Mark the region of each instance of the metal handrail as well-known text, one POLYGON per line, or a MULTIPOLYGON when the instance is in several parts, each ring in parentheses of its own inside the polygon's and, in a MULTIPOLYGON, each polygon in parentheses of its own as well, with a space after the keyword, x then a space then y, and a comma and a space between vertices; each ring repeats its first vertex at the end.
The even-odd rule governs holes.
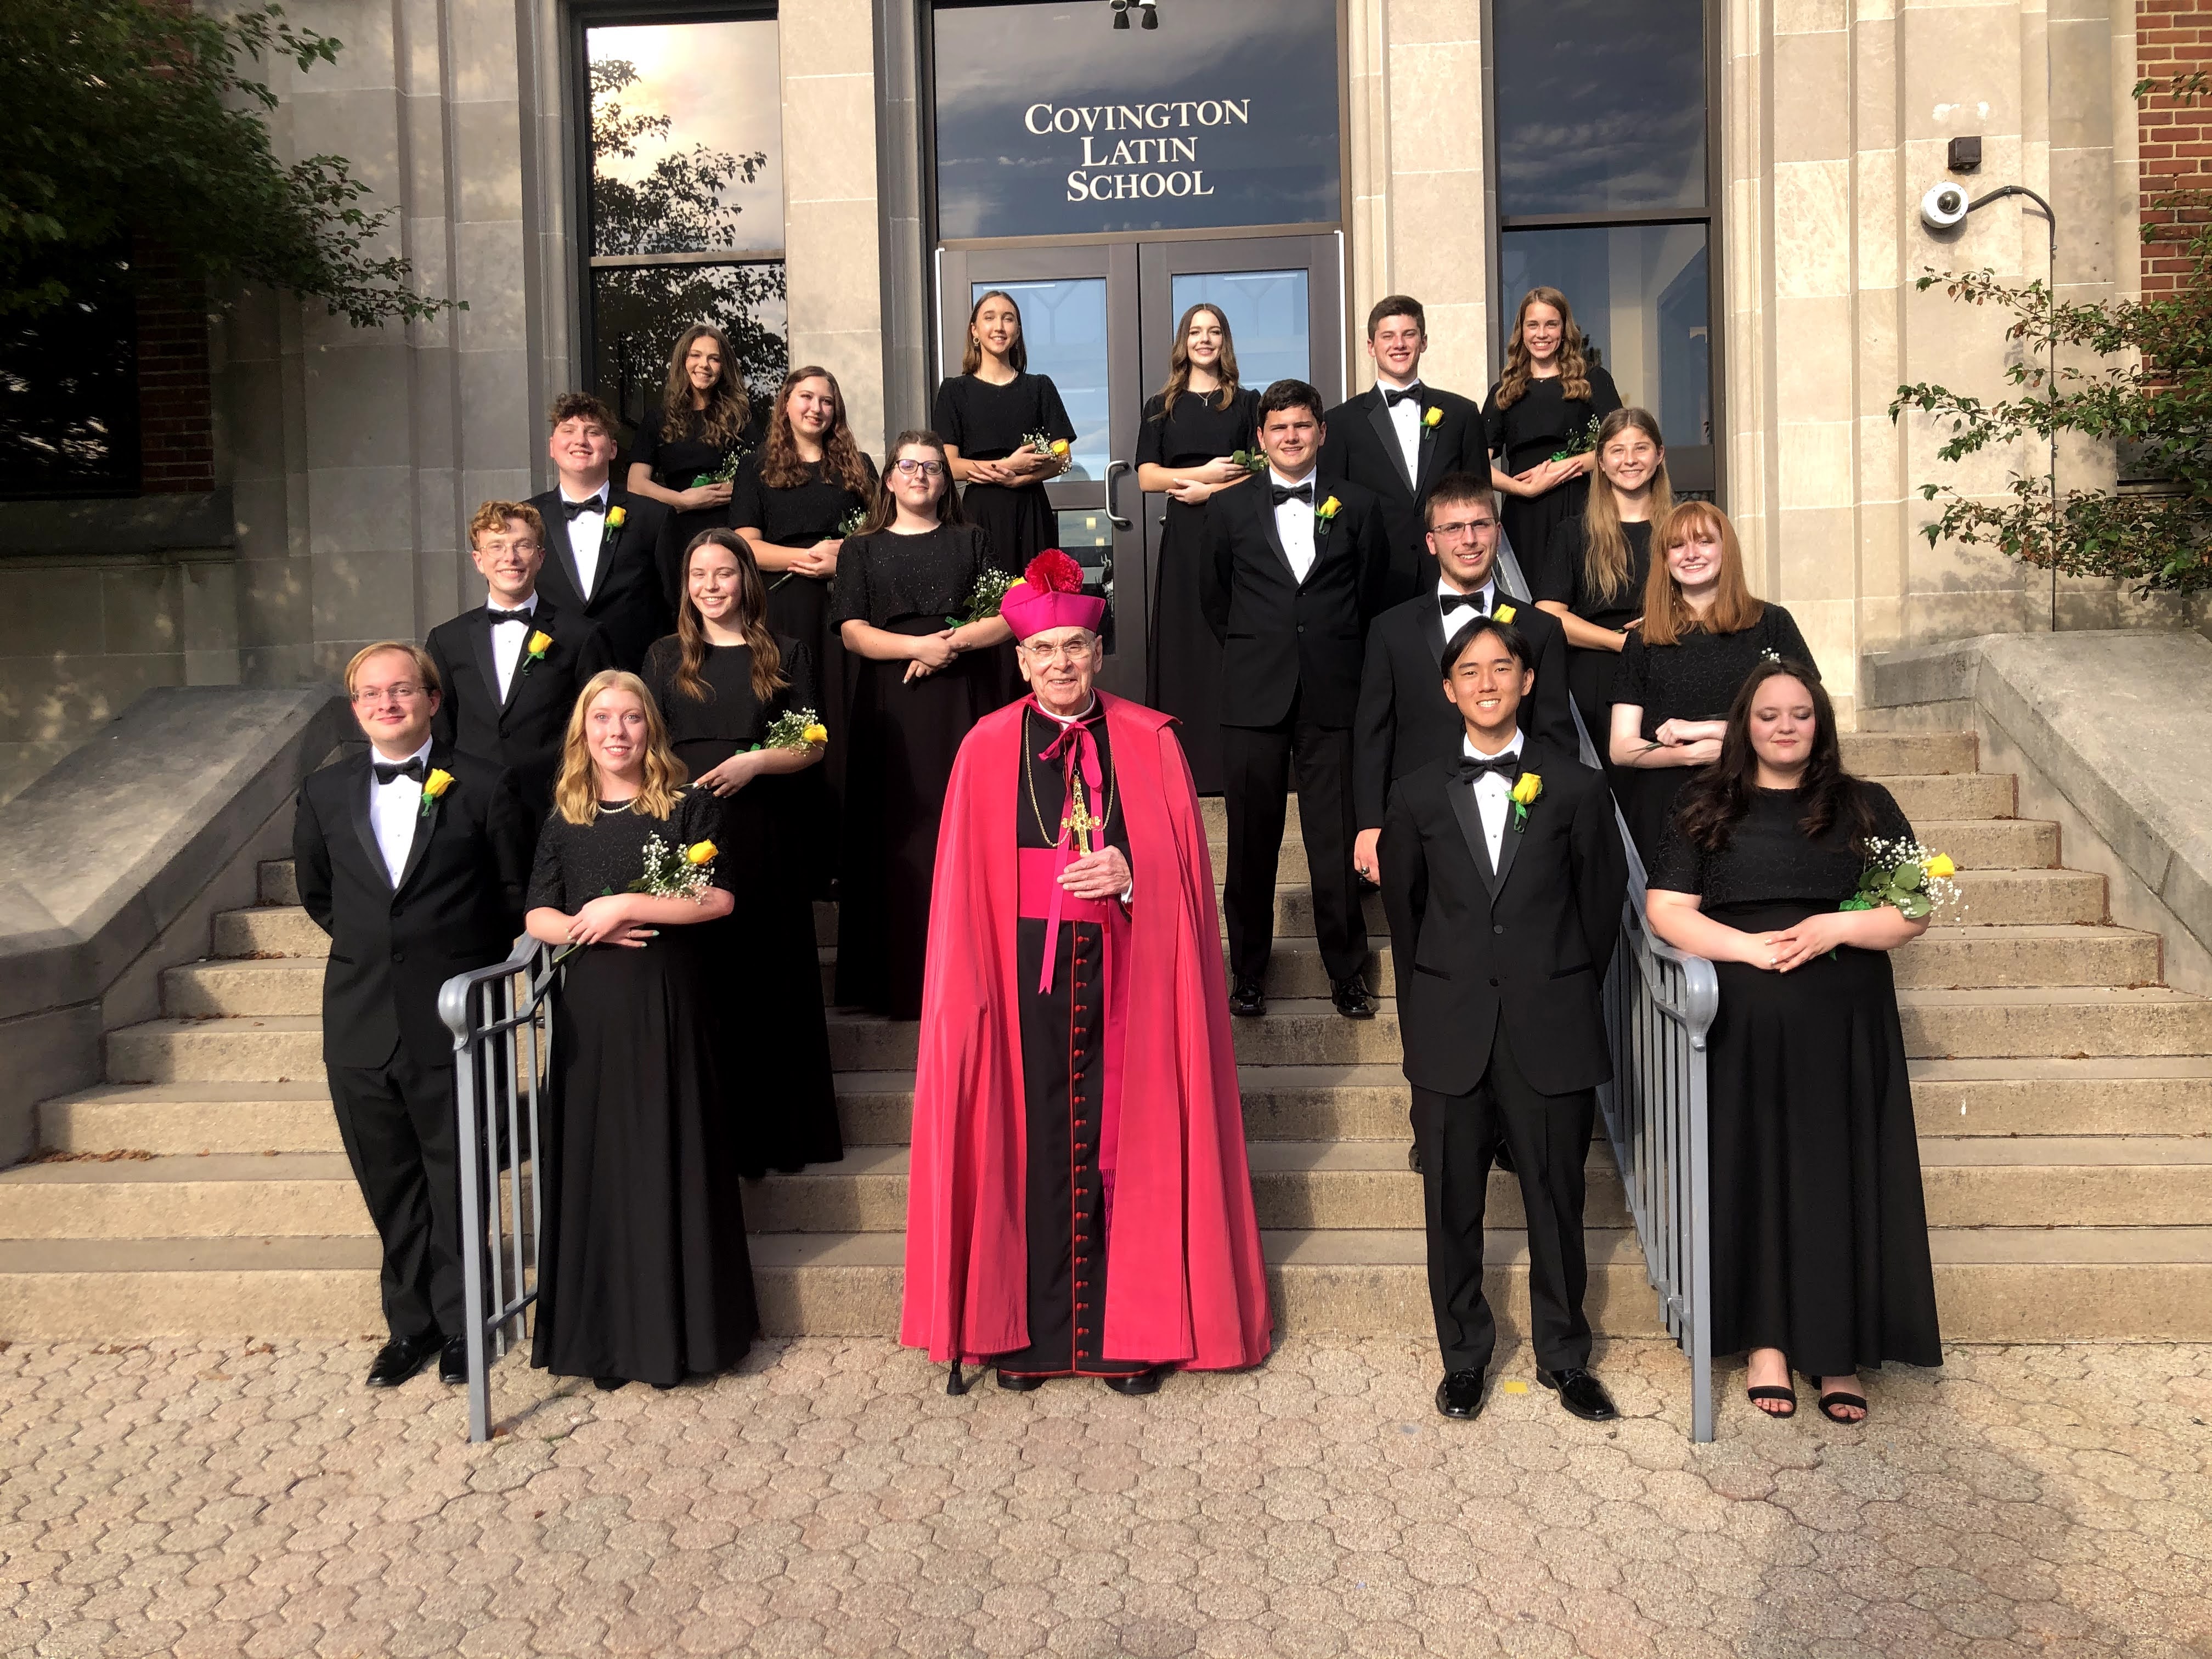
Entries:
POLYGON ((473 1443, 489 1439, 489 1367, 524 1331, 525 1312, 538 1297, 538 1251, 543 1231, 541 1109, 556 971, 549 948, 526 934, 518 939, 505 962, 454 975, 441 987, 437 1011, 453 1037, 467 1358, 469 1437, 473 1443))

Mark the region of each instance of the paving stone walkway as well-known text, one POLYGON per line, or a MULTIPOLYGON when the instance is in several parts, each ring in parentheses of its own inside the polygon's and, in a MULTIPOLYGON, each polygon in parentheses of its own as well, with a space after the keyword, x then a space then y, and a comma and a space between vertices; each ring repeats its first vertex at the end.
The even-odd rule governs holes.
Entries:
POLYGON ((744 1655, 1392 1656, 2089 1656, 2204 1659, 2212 1648, 2212 1346, 2085 1346, 1955 1350, 1943 1372, 1884 1376, 1866 1428, 1758 1420, 1730 1384, 1714 1446, 1686 1443, 1686 1370, 1664 1345, 1614 1343, 1598 1361, 1628 1417, 1612 1426, 1575 1423, 1535 1386, 1526 1354, 1510 1356, 1484 1419, 1467 1427, 1433 1416, 1429 1357, 1407 1342, 1297 1340, 1254 1375, 1174 1380, 1150 1402, 1064 1382, 1019 1398, 986 1386, 955 1401, 917 1358, 883 1341, 815 1339, 759 1346, 744 1373, 665 1394, 552 1382, 510 1358, 495 1376, 505 1431, 488 1447, 465 1444, 459 1398, 427 1377, 386 1396, 360 1388, 370 1344, 16 1346, 0 1353, 0 1645, 6 1655, 744 1655))

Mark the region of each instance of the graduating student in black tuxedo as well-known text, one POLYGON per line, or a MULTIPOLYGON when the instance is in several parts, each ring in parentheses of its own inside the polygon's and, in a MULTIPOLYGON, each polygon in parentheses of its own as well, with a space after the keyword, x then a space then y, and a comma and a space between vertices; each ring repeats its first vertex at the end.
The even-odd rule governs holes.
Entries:
POLYGON ((672 558, 664 556, 665 507, 613 486, 609 472, 617 453, 615 416, 604 403, 590 393, 568 392, 556 398, 551 411, 552 434, 548 448, 559 477, 556 488, 530 498, 548 528, 548 559, 538 582, 543 595, 568 614, 586 616, 599 627, 615 665, 635 672, 653 641, 673 629, 676 575, 672 558))
POLYGON ((457 750, 432 735, 441 696, 437 668, 422 649, 387 641, 365 647, 348 665, 344 681, 368 744, 307 778, 298 795, 293 848, 302 906, 331 939, 322 999, 323 1053, 341 1138, 382 1246, 381 1293, 390 1338, 367 1376, 369 1387, 397 1387, 438 1354, 442 1381, 464 1382, 466 1361, 452 1037, 436 1013, 438 991, 449 976, 504 959, 520 927, 530 854, 530 825, 512 776, 496 760, 457 750))
POLYGON ((1611 1075, 1600 989, 1615 944, 1626 882, 1626 861, 1603 778, 1565 751, 1518 730, 1517 715, 1533 685, 1527 638, 1513 625, 1486 617, 1464 626, 1444 651, 1442 676, 1463 721, 1461 750, 1402 779, 1394 790, 1381 844, 1383 895, 1398 967, 1398 1008, 1425 1190, 1429 1284, 1445 1375, 1436 1398, 1441 1414, 1462 1420, 1478 1414, 1497 1331, 1482 1285, 1484 1209, 1490 1170, 1501 1141, 1510 1152, 1528 1220, 1532 1343, 1540 1381, 1576 1416, 1600 1421, 1618 1414, 1589 1365, 1592 1337, 1582 1306, 1588 1272, 1583 1233, 1583 1168, 1593 1131, 1596 1087, 1611 1075))
POLYGON ((1578 753, 1578 740, 1570 710, 1566 647, 1560 623, 1522 595, 1509 593, 1495 580, 1498 526, 1496 499, 1486 481, 1470 472, 1440 478, 1425 508, 1438 578, 1431 590, 1382 613, 1369 631, 1354 732, 1355 872, 1364 880, 1375 881, 1379 840, 1391 785, 1431 762, 1455 751, 1463 726, 1455 706, 1440 688, 1439 664, 1447 639, 1479 616, 1494 616, 1517 627, 1528 641, 1535 685, 1523 712, 1529 732, 1566 754, 1578 753))
POLYGON ((1373 492, 1381 501, 1390 560, 1382 601, 1388 606, 1430 592, 1436 584, 1436 565, 1425 538, 1422 507, 1435 483, 1447 475, 1485 467, 1486 440, 1480 404, 1464 396, 1425 385, 1419 367, 1427 345, 1424 308, 1416 299, 1398 294, 1376 301, 1368 317, 1366 351, 1376 369, 1376 386, 1328 411, 1322 470, 1373 492))
POLYGON ((426 642, 444 691, 432 727, 439 743, 495 759, 513 772, 534 830, 550 811, 564 733, 577 692, 593 674, 613 665, 599 628, 580 612, 565 612, 536 590, 545 557, 544 523, 536 509, 524 503, 490 501, 479 507, 469 525, 472 559, 488 585, 488 602, 433 628, 426 642))
POLYGON ((1352 738, 1365 628, 1376 609, 1388 562, 1381 507, 1374 495, 1317 465, 1324 435, 1318 393, 1304 381, 1283 380, 1267 387, 1258 406, 1258 439, 1270 472, 1210 503, 1201 605, 1224 653, 1221 714, 1228 833, 1224 906, 1232 969, 1231 1012, 1249 1018, 1266 1012, 1262 983, 1272 949, 1275 880, 1290 784, 1295 772, 1319 945, 1340 1014, 1371 1018, 1374 1008, 1364 977, 1368 941, 1350 854, 1353 834, 1352 738))

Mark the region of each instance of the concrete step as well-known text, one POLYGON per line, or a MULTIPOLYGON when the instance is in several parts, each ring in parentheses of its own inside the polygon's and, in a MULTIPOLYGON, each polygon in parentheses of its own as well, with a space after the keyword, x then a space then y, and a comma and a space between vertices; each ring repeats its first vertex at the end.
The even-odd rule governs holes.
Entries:
MULTIPOLYGON (((1326 1000, 1291 998, 1272 1003, 1267 1017, 1231 1021, 1236 1054, 1240 1065, 1295 1065, 1395 1064, 1401 1059, 1394 1002, 1382 999, 1377 1018, 1366 1020, 1345 1019, 1326 1000)), ((830 1013, 829 1028, 833 1066, 839 1071, 906 1071, 915 1065, 918 1026, 915 1022, 894 1022, 841 1008, 830 1013)))
POLYGON ((131 1149, 161 1154, 301 1152, 340 1152, 343 1149, 326 1085, 319 1073, 311 1082, 106 1085, 40 1103, 39 1144, 43 1150, 77 1152, 131 1149))
POLYGON ((1977 988, 2085 986, 2121 987, 2157 984, 2160 975, 2161 940, 2154 933, 2106 926, 2021 924, 1996 927, 1932 926, 1921 938, 1892 954, 1893 970, 1899 988, 1977 988))
POLYGON ((2124 1055, 2212 1055, 2212 1000, 2165 988, 2020 988, 2002 989, 1909 990, 1899 994, 1907 1055, 1916 1058, 2012 1058, 2039 1056, 2064 1059, 2124 1055))
MULTIPOLYGON (((1286 830, 1279 857, 1276 876, 1278 884, 1307 885, 1310 878, 1310 866, 1304 846, 1294 828, 1286 830)), ((1218 890, 1228 868, 1225 841, 1216 839, 1208 842, 1208 853, 1218 890)))
POLYGON ((125 1026, 106 1035, 106 1078, 114 1083, 236 1083, 255 1085, 322 1080, 320 1018, 305 1014, 250 1018, 190 1019, 164 1018, 125 1026))
POLYGON ((2205 1225, 2212 1218, 2212 1140, 2203 1138, 2138 1136, 1982 1137, 1923 1140, 1920 1147, 1923 1183, 1931 1227, 2130 1227, 2205 1225))
POLYGON ((1860 776, 1909 775, 1973 774, 1977 764, 1978 743, 1972 733, 1936 732, 1878 732, 1839 733, 1843 762, 1847 769, 1860 776))
POLYGON ((2047 821, 2000 817, 1915 821, 1915 834, 1924 845, 1949 855, 1960 868, 1975 870, 2048 868, 2058 865, 2060 847, 2057 823, 2047 821))
POLYGON ((203 1019, 264 1016, 319 1016, 325 962, 294 956, 282 957, 206 960, 168 969, 161 975, 161 1006, 165 1014, 177 1019, 203 1019))
POLYGON ((1967 773, 1949 775, 1886 775, 1874 779, 1887 787, 1912 823, 2010 818, 2016 811, 2016 781, 2010 774, 1967 773))
POLYGON ((295 1153, 272 1156, 234 1154, 29 1164, 0 1172, 0 1238, 22 1240, 246 1237, 261 1236, 319 1237, 374 1237, 374 1230, 343 1154, 295 1153))
POLYGON ((2162 1057, 1921 1059, 1910 1061, 1916 1117, 1925 1158, 1929 1138, 1970 1136, 2212 1136, 2212 1064, 2201 1055, 2162 1057))
POLYGON ((214 921, 210 956, 219 958, 312 957, 319 960, 328 956, 329 938, 299 906, 268 906, 218 913, 214 921))
POLYGON ((2203 1341, 2212 1338, 2212 1225, 2179 1226, 1938 1228, 1929 1234, 1941 1327, 1948 1342, 2203 1341))
POLYGON ((2105 878, 2094 873, 2061 869, 1993 870, 1962 870, 1958 873, 1959 907, 1942 915, 1944 924, 1978 927, 2025 925, 2099 925, 2107 921, 2105 878))

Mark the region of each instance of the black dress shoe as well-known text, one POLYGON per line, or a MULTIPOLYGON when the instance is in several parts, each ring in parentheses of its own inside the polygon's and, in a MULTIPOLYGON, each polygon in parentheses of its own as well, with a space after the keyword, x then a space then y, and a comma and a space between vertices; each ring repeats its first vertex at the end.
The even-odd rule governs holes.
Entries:
POLYGON ((1103 1378, 1109 1388, 1118 1394, 1129 1396, 1146 1396, 1158 1393, 1162 1384, 1165 1367, 1154 1367, 1138 1372, 1103 1378))
POLYGON ((1048 1379, 1042 1376, 1012 1374, 1000 1369, 997 1373, 998 1386, 1006 1391, 1019 1393, 1034 1391, 1042 1388, 1048 1379))
POLYGON ((1416 1173, 1421 1173, 1423 1166, 1420 1149, 1418 1143, 1409 1144, 1407 1154, 1407 1167, 1410 1171, 1416 1173))
POLYGON ((405 1382, 422 1370, 440 1351, 443 1338, 434 1331, 410 1338, 392 1338, 379 1352, 366 1378, 366 1386, 376 1389, 395 1388, 405 1382))
POLYGON ((1463 1421, 1474 1420, 1480 1413, 1484 1404, 1484 1377, 1481 1372, 1471 1369, 1450 1373, 1438 1386, 1435 1397, 1437 1412, 1447 1419, 1463 1421))
POLYGON ((467 1382, 467 1343, 465 1336, 451 1338, 443 1345, 440 1357, 439 1376, 441 1382, 451 1385, 465 1385, 467 1382))
POLYGON ((1332 981, 1331 996, 1335 1009, 1342 1017, 1362 1019, 1373 1018, 1376 1014, 1376 1009, 1361 975, 1356 974, 1343 980, 1332 981))
POLYGON ((1610 1421, 1620 1415, 1602 1384, 1589 1370, 1566 1367, 1555 1373, 1540 1368, 1536 1374, 1540 1385, 1557 1392, 1565 1408, 1577 1418, 1590 1421, 1610 1421))
POLYGON ((1240 979, 1234 983, 1230 1000, 1230 1008, 1233 1016, 1240 1018, 1255 1018, 1264 1016, 1267 1012, 1267 1000, 1258 984, 1240 979))

